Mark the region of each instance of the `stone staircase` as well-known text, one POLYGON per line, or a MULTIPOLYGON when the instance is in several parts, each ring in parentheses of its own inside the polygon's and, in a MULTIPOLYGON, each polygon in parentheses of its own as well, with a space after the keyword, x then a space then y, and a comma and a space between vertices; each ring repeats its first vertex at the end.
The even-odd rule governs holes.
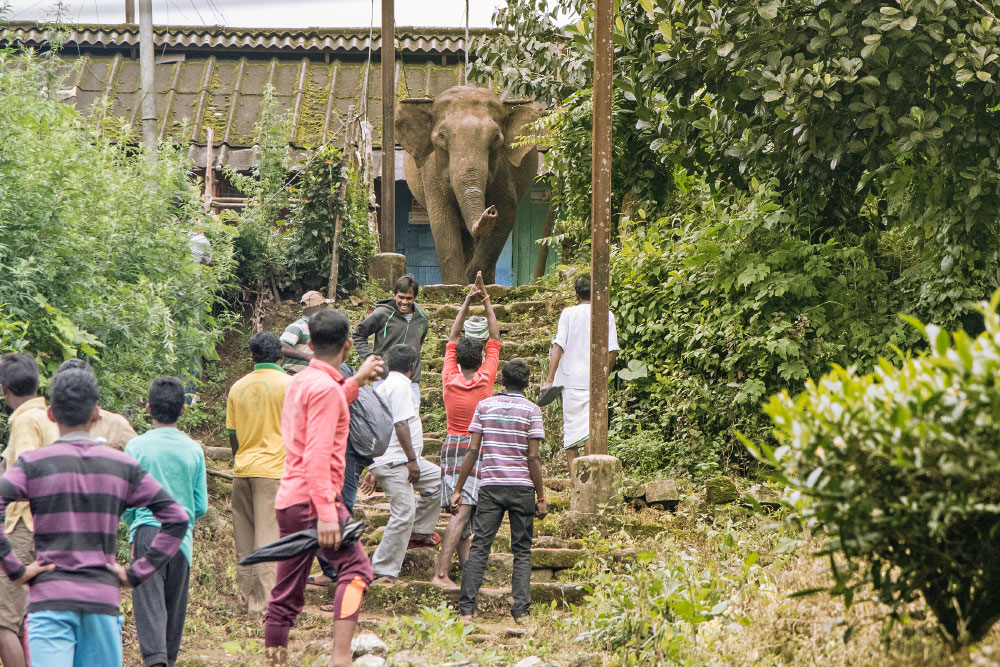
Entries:
MULTIPOLYGON (((501 363, 519 357, 527 360, 532 371, 532 385, 537 387, 561 309, 568 304, 559 295, 534 286, 510 288, 490 285, 489 289, 501 330, 501 363)), ((546 478, 546 494, 550 515, 544 522, 537 522, 532 553, 532 602, 539 603, 575 604, 581 602, 584 592, 573 567, 587 556, 582 540, 553 535, 552 526, 559 522, 551 517, 569 509, 569 481, 565 478, 546 478)), ((444 411, 441 395, 441 371, 447 338, 466 291, 465 286, 432 285, 422 287, 418 302, 431 319, 430 330, 422 351, 421 414, 425 428, 423 456, 437 465, 444 436, 444 411)), ((423 547, 408 550, 400 575, 403 584, 392 586, 375 583, 366 597, 365 608, 369 611, 411 613, 423 606, 435 606, 443 601, 457 602, 459 592, 443 590, 431 584, 440 547, 423 547)), ((509 611, 510 581, 513 559, 510 549, 509 525, 505 522, 494 543, 479 600, 480 611, 505 613, 509 611)), ((355 509, 356 516, 365 518, 370 527, 363 540, 370 554, 374 550, 389 519, 389 507, 383 494, 377 491, 369 496, 359 496, 355 509)), ((307 592, 307 605, 318 605, 330 600, 334 589, 326 590, 311 587, 307 592)), ((436 531, 443 536, 450 515, 442 511, 436 531)), ((454 581, 460 582, 460 570, 456 556, 450 573, 454 581)), ((483 306, 475 305, 469 315, 483 315, 483 306)))

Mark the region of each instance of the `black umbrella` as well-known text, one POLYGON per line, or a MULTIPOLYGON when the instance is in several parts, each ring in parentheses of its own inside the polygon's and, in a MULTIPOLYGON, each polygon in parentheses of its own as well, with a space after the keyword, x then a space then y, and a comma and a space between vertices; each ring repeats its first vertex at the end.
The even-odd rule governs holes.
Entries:
MULTIPOLYGON (((263 546, 251 554, 239 561, 239 565, 252 565, 257 563, 287 560, 305 553, 317 550, 319 546, 316 528, 312 528, 297 532, 286 536, 276 541, 263 546)), ((349 520, 341 525, 341 549, 352 545, 358 541, 364 532, 365 522, 358 520, 349 520)))

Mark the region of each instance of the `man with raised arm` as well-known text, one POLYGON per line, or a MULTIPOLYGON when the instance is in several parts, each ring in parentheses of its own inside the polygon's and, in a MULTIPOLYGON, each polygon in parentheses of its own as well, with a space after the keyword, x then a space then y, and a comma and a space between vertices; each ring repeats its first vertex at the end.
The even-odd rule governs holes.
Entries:
POLYGON ((0 535, 0 568, 15 583, 29 585, 27 613, 29 655, 33 665, 48 667, 66 667, 76 664, 121 665, 122 659, 120 588, 140 585, 177 553, 188 529, 189 515, 134 459, 95 440, 89 431, 98 418, 98 386, 94 375, 78 368, 60 372, 51 380, 49 416, 57 425, 61 436, 51 445, 24 453, 0 481, 0 519, 12 502, 28 500, 34 522, 36 561, 26 564, 17 557, 5 536, 0 535), (121 516, 129 507, 147 507, 161 525, 145 554, 126 568, 115 562, 117 529, 121 516))
MULTIPOLYGON (((342 500, 347 442, 350 422, 349 405, 357 396, 359 388, 381 373, 381 358, 371 355, 353 377, 345 379, 339 369, 351 347, 348 319, 342 312, 326 309, 311 316, 309 346, 313 356, 306 368, 298 372, 287 387, 282 415, 282 435, 286 450, 284 470, 275 501, 277 522, 282 537, 310 528, 317 529, 320 550, 340 576, 334 600, 334 639, 331 667, 346 667, 352 664, 351 641, 364 595, 372 579, 371 566, 360 542, 341 549, 341 524, 351 517, 342 500)), ((304 591, 315 551, 278 563, 276 584, 272 590, 265 618, 265 644, 271 665, 286 663, 289 632, 304 603, 304 591)))
MULTIPOLYGON (((447 432, 441 453, 441 506, 451 510, 451 497, 456 490, 459 473, 471 438, 468 428, 478 403, 493 394, 500 354, 499 327, 480 272, 463 303, 451 329, 446 349, 442 374, 442 390, 447 422, 447 432), (483 300, 485 311, 485 322, 475 322, 467 319, 469 308, 476 297, 483 300), (483 335, 489 336, 486 341, 481 340, 483 335), (464 327, 466 336, 461 335, 464 327)), ((449 576, 451 561, 456 551, 463 568, 467 561, 471 542, 473 517, 476 509, 479 487, 478 464, 461 489, 462 504, 449 520, 432 583, 445 588, 458 588, 449 576)))

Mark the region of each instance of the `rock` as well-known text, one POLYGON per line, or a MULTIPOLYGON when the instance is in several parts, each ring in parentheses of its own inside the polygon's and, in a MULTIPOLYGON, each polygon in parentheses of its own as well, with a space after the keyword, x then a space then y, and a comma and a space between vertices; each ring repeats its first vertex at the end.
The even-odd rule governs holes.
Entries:
POLYGON ((434 577, 438 556, 438 551, 430 547, 420 547, 407 550, 399 575, 400 578, 428 581, 434 577))
POLYGON ((377 512, 379 513, 372 512, 367 515, 366 518, 367 523, 373 528, 377 528, 386 526, 389 520, 390 516, 388 512, 377 512))
POLYGON ((406 273, 407 263, 405 255, 394 253, 376 253, 372 259, 370 267, 370 277, 374 283, 391 294, 397 279, 406 273))
POLYGON ((603 660, 600 655, 594 654, 588 654, 590 655, 582 656, 573 662, 571 667, 601 667, 603 664, 603 660))
POLYGON ((435 407, 443 404, 442 393, 442 389, 432 388, 426 388, 421 391, 421 408, 425 409, 435 407))
POLYGON ((540 536, 533 539, 532 548, 545 548, 549 549, 558 548, 569 548, 570 546, 566 540, 550 536, 540 536))
POLYGON ((484 573, 484 583, 493 586, 509 586, 511 583, 513 563, 513 555, 508 553, 492 553, 489 558, 486 569, 484 573))
POLYGON ((388 655, 388 647, 377 635, 370 633, 363 633, 357 635, 352 639, 351 646, 352 653, 355 658, 370 655, 383 657, 388 655))
POLYGON ((407 650, 395 654, 389 658, 388 663, 389 667, 428 667, 428 663, 421 655, 419 651, 411 650, 407 650))
POLYGON ((558 570, 572 568, 587 555, 584 551, 572 549, 532 549, 531 558, 533 568, 558 570))
POLYGON ((435 284, 430 285, 424 285, 420 287, 420 298, 424 301, 434 303, 459 303, 464 300, 468 291, 468 285, 435 284))
POLYGON ((636 480, 628 478, 622 478, 622 494, 625 499, 629 500, 642 497, 645 493, 644 486, 636 480))
POLYGON ((546 664, 540 657, 536 656, 531 656, 520 661, 513 666, 516 667, 542 667, 546 664))
POLYGON ((531 575, 531 580, 537 582, 550 582, 554 580, 554 569, 533 569, 531 575))
POLYGON ((570 488, 570 480, 565 478, 544 478, 544 484, 546 488, 555 491, 565 491, 570 488))
POLYGON ((705 485, 706 495, 706 501, 710 504, 724 504, 733 502, 738 499, 739 495, 736 484, 730 479, 724 476, 719 476, 708 479, 705 485))
POLYGON ((548 528, 547 524, 551 521, 556 534, 568 537, 584 537, 590 534, 592 530, 604 524, 599 515, 570 510, 557 515, 549 515, 542 523, 544 528, 548 528))
POLYGON ((571 494, 571 507, 573 511, 593 514, 616 510, 622 505, 621 486, 621 476, 622 470, 621 461, 615 457, 604 455, 578 456, 574 461, 570 476, 572 481, 571 494))
POLYGON ((371 654, 364 655, 352 662, 354 667, 384 667, 387 665, 385 658, 371 654))
POLYGON ((364 520, 367 514, 365 508, 358 505, 355 505, 353 513, 353 518, 357 520, 364 520))
POLYGON ((643 490, 643 494, 647 503, 652 503, 668 501, 672 501, 676 502, 679 498, 676 481, 664 479, 662 480, 654 480, 646 483, 643 490))
POLYGON ((529 634, 527 628, 505 628, 502 633, 502 637, 507 638, 521 638, 525 637, 529 634))

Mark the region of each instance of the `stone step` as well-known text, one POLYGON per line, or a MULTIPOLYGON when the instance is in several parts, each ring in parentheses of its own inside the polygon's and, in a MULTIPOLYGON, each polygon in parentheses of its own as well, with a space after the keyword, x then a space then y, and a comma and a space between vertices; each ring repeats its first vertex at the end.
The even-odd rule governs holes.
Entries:
MULTIPOLYGON (((460 305, 468 293, 468 285, 438 284, 420 286, 419 298, 421 306, 430 305, 451 304, 460 305)), ((537 285, 525 285, 513 287, 501 285, 494 284, 485 286, 493 302, 503 303, 541 298, 554 294, 553 290, 537 285)))
MULTIPOLYGON (((532 384, 541 384, 541 368, 542 370, 541 359, 547 357, 547 347, 545 354, 542 354, 523 357, 527 363, 532 374, 532 384)), ((444 360, 443 356, 435 358, 424 358, 424 369, 430 370, 434 372, 440 373, 443 366, 444 360)), ((513 348, 506 346, 501 350, 501 358, 498 368, 498 378, 502 377, 501 373, 506 361, 517 356, 513 352, 513 348)))
MULTIPOLYGON (((541 340, 519 342, 507 340, 502 341, 500 357, 505 360, 520 357, 522 358, 547 354, 550 347, 550 340, 546 338, 541 340)), ((437 345, 437 354, 443 359, 448 341, 446 337, 439 337, 437 345)))
MULTIPOLYGON (((443 602, 457 605, 459 591, 442 589, 427 581, 409 581, 396 585, 373 583, 366 595, 361 611, 371 612, 379 610, 400 613, 410 613, 418 611, 422 607, 434 607, 443 602)), ((580 604, 586 594, 581 583, 531 582, 531 603, 549 604, 553 602, 563 607, 580 604)), ((508 585, 501 587, 484 587, 480 589, 477 604, 480 613, 505 613, 509 611, 511 591, 508 585)), ((312 606, 329 603, 334 598, 335 584, 325 589, 309 586, 306 590, 306 604, 312 606)))
MULTIPOLYGON (((526 322, 542 316, 551 316, 559 311, 559 307, 544 301, 517 301, 503 304, 495 304, 493 310, 497 319, 507 322, 526 322)), ((458 314, 460 306, 456 304, 427 304, 421 303, 421 307, 426 311, 430 319, 435 320, 453 321, 458 314)), ((469 308, 469 315, 484 315, 484 309, 480 304, 469 308)))

